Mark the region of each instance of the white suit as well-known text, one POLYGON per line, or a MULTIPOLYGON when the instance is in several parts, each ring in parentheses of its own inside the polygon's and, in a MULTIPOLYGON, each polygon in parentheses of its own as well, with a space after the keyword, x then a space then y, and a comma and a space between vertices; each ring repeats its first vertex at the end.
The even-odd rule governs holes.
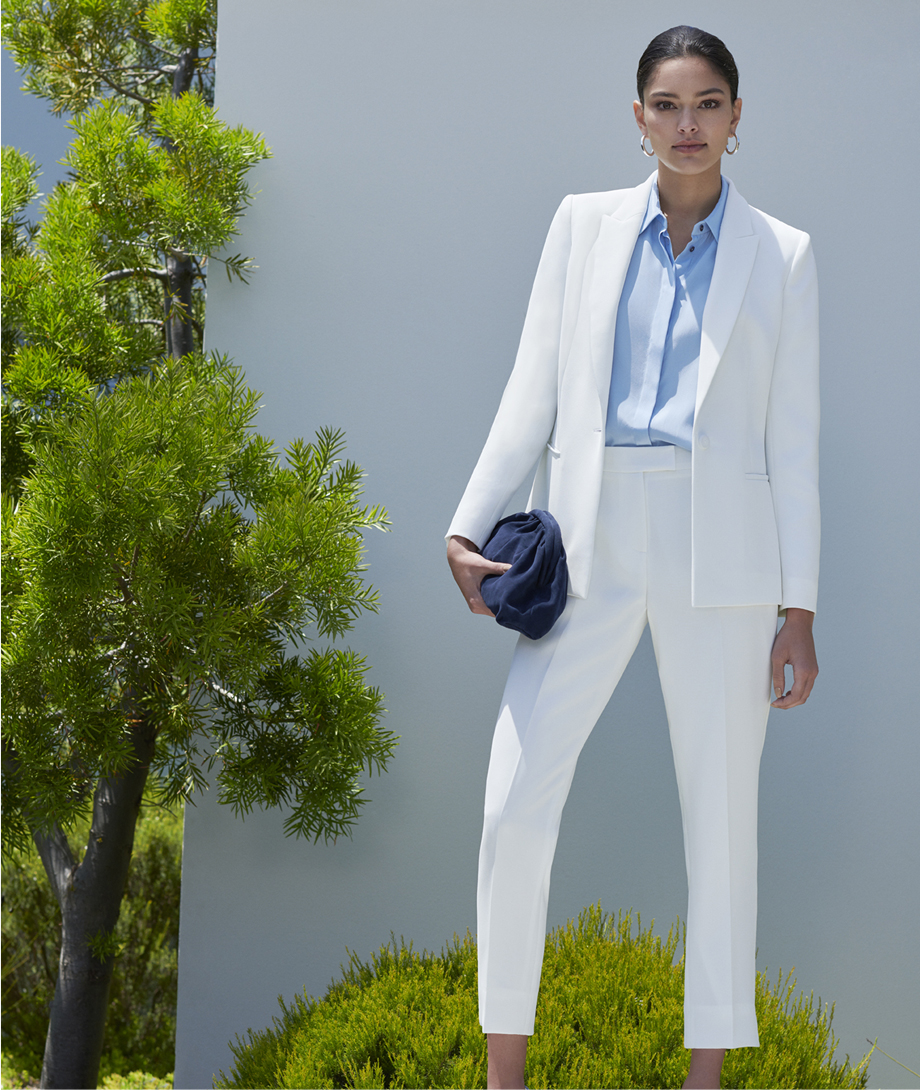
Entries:
POLYGON ((566 197, 552 222, 536 276, 517 358, 489 436, 448 532, 483 545, 513 493, 539 461, 529 506, 548 509, 560 524, 569 564, 570 598, 561 618, 544 639, 518 641, 496 728, 487 783, 478 895, 480 1018, 485 1032, 532 1034, 542 960, 550 873, 561 815, 580 751, 649 623, 667 712, 681 804, 689 891, 685 977, 685 1044, 689 1047, 737 1047, 759 1043, 754 1006, 757 861, 757 794, 759 766, 770 700, 770 654, 779 606, 815 609, 819 545, 817 476, 818 356, 816 274, 808 236, 750 207, 730 185, 703 322, 691 453, 671 446, 605 448, 605 425, 618 301, 656 175, 635 189, 566 197))
MULTIPOLYGON (((816 273, 808 235, 751 208, 730 184, 703 321, 692 451, 692 603, 697 606, 765 604, 815 609, 819 546, 817 475, 818 425, 818 338, 816 273)), ((655 174, 634 189, 565 197, 552 222, 536 276, 516 362, 485 447, 448 531, 482 546, 515 490, 540 458, 529 506, 550 510, 559 522, 568 558, 571 594, 584 598, 590 585, 596 522, 604 460, 605 425, 618 301, 655 174)))

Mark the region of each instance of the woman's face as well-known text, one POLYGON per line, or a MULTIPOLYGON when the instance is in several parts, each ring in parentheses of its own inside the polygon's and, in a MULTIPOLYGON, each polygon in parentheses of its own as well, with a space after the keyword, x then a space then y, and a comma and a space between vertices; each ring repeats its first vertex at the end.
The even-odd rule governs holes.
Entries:
POLYGON ((634 111, 639 128, 654 150, 660 164, 679 174, 688 175, 701 174, 717 165, 740 118, 741 98, 731 102, 729 85, 703 57, 691 56, 665 60, 659 64, 644 90, 644 103, 634 102, 634 111))

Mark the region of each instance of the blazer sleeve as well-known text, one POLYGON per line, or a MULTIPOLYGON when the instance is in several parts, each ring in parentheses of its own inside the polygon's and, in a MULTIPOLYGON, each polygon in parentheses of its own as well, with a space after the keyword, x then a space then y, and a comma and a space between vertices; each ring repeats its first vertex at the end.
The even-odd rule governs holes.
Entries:
POLYGON ((784 286, 782 319, 768 406, 765 450, 778 531, 782 577, 781 612, 791 607, 816 611, 820 540, 820 519, 818 487, 819 391, 819 351, 817 274, 809 235, 802 234, 784 286))
POLYGON ((556 417, 561 325, 568 264, 571 250, 573 196, 565 197, 552 221, 537 270, 515 363, 484 447, 446 536, 458 535, 470 539, 481 549, 510 499, 534 465, 550 437, 556 417))

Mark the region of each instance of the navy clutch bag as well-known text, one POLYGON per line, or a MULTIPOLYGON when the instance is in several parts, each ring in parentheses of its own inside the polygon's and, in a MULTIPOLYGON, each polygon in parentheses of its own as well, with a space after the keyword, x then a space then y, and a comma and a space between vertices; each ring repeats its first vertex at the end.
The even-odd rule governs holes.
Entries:
POLYGON ((492 561, 511 564, 511 568, 501 576, 484 576, 480 588, 483 599, 500 624, 522 633, 531 639, 539 639, 550 630, 564 609, 568 588, 568 572, 560 528, 554 517, 544 509, 512 514, 498 522, 482 550, 482 555, 492 561))

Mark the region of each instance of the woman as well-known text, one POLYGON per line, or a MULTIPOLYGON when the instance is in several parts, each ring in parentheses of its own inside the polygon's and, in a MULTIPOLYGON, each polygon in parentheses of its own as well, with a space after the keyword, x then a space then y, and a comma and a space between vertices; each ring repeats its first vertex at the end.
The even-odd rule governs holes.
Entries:
POLYGON ((817 288, 809 237, 749 206, 720 172, 722 152, 735 153, 741 109, 735 61, 720 39, 694 28, 678 26, 654 38, 640 60, 634 109, 644 153, 658 158, 658 171, 638 188, 566 197, 553 220, 538 269, 517 358, 490 434, 448 533, 448 563, 471 611, 490 615, 479 590, 482 577, 507 570, 478 552, 530 467, 540 460, 529 506, 550 510, 561 527, 571 579, 566 608, 548 636, 518 641, 496 728, 487 783, 478 897, 480 1020, 489 1040, 489 1087, 521 1087, 539 985, 550 870, 562 810, 579 752, 649 623, 664 696, 680 795, 689 890, 685 980, 685 1045, 693 1051, 686 1086, 718 1087, 725 1049, 759 1044, 754 1009, 758 771, 769 706, 789 709, 806 701, 818 672, 811 631, 816 596, 819 537, 817 482, 817 288), (793 666, 793 687, 784 694, 786 664, 793 666))

